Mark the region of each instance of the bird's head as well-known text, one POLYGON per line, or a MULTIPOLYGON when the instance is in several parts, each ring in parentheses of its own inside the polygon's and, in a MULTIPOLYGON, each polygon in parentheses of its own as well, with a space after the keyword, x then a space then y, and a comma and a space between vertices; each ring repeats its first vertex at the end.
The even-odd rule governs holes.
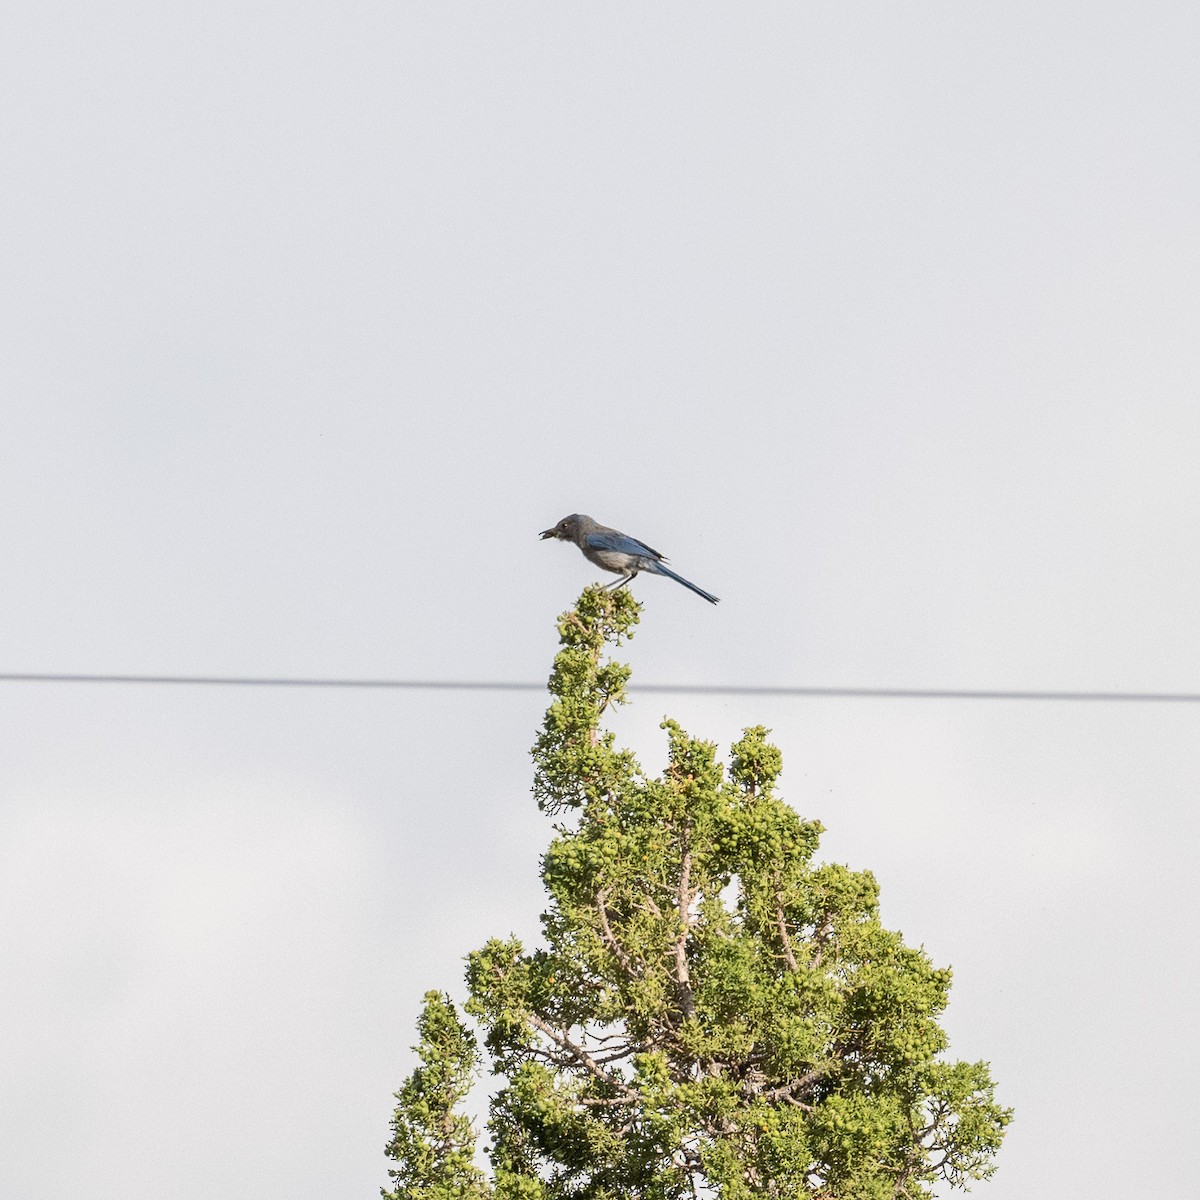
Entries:
POLYGON ((590 518, 580 514, 572 514, 559 521, 555 526, 540 533, 539 537, 544 540, 552 538, 575 541, 580 531, 587 524, 592 522, 590 518))

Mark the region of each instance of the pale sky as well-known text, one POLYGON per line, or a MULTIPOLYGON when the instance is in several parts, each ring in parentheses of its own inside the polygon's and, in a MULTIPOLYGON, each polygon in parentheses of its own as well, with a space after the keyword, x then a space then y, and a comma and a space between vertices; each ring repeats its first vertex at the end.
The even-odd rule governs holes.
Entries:
MULTIPOLYGON (((665 579, 635 582, 646 615, 625 656, 642 682, 1200 692, 1200 336, 1200 8, 1193 3, 815 4, 310 3, 14 0, 0 42, 0 346, 0 671, 542 680, 557 646, 553 620, 596 575, 574 550, 535 534, 574 510, 642 537, 724 602, 715 609, 665 579)), ((383 1145, 426 988, 463 996, 462 957, 492 935, 537 937, 538 859, 552 832, 532 804, 529 753, 546 701, 539 693, 405 693, 24 684, 0 682, 0 1195, 24 1200, 374 1197, 387 1179, 383 1145)), ((663 763, 662 715, 726 746, 744 725, 766 723, 785 753, 784 795, 828 828, 820 855, 879 875, 885 922, 956 971, 947 1023, 954 1057, 987 1059, 1016 1120, 980 1200, 1185 1195, 1194 1185, 1198 991, 1194 871, 1200 706, 641 696, 616 725, 649 768, 663 763)))

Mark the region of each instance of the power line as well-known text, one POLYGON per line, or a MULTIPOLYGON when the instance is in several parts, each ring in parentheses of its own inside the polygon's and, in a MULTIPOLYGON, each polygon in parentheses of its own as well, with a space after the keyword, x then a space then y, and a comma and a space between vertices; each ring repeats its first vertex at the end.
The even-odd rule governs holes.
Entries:
MULTIPOLYGON (((628 689, 632 692, 708 695, 751 695, 792 697, 894 699, 1200 703, 1200 693, 1161 692, 1021 690, 976 689, 722 685, 633 683, 628 689)), ((39 683, 132 684, 463 691, 546 691, 546 683, 518 681, 365 679, 339 678, 208 676, 58 673, 0 673, 0 682, 39 683)))

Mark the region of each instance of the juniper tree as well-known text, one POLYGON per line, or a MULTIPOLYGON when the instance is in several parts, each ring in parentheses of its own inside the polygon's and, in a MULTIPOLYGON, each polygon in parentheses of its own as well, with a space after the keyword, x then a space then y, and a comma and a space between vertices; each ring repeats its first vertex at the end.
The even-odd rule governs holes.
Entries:
MULTIPOLYGON (((871 1200, 930 1196, 939 1182, 958 1187, 988 1176, 1011 1112, 997 1104, 987 1063, 948 1062, 938 1017, 946 1005, 951 975, 879 923, 878 887, 871 873, 813 861, 823 826, 800 817, 774 790, 783 762, 761 726, 744 730, 725 771, 712 744, 691 737, 667 719, 668 766, 652 779, 600 724, 608 706, 623 702, 629 669, 605 658, 605 647, 632 635, 640 610, 628 592, 589 588, 558 624, 562 644, 549 685, 553 699, 534 749, 536 803, 557 822, 541 871, 548 893, 541 946, 527 949, 515 938, 493 940, 468 957, 466 1010, 478 1023, 499 1085, 490 1107, 490 1193, 500 1200, 658 1200, 817 1197, 871 1200)), ((462 1180, 459 1142, 442 1193, 414 1191, 414 1156, 401 1157, 393 1196, 476 1197, 479 1179, 462 1180)), ((428 1137, 421 1110, 400 1092, 391 1151, 428 1137)), ((451 1016, 464 1038, 448 1040, 444 1061, 463 1065, 466 1033, 444 999, 433 994, 433 1012, 451 1016)), ((448 1115, 461 1089, 445 1088, 448 1115)))

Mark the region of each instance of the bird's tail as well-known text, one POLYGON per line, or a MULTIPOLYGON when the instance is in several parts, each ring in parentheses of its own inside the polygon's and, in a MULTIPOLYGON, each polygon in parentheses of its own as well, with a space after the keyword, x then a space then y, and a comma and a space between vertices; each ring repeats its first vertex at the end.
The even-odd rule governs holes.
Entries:
POLYGON ((652 568, 654 572, 668 577, 683 585, 712 604, 719 604, 719 598, 707 592, 666 567, 660 562, 656 562, 652 568))

